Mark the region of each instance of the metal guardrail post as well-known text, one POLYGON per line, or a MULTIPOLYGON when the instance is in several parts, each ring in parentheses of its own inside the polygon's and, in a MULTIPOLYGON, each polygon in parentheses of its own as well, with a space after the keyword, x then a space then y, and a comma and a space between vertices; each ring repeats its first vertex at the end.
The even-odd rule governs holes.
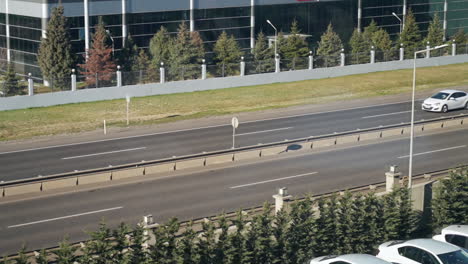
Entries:
POLYGON ((29 96, 33 96, 34 94, 34 85, 32 77, 32 75, 30 72, 28 75, 28 94, 29 96))

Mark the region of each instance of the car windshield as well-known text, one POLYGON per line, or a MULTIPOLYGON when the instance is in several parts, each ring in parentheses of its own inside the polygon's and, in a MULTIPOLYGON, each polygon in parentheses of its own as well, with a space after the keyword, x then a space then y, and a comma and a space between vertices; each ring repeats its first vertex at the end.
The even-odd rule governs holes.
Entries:
POLYGON ((447 93, 440 92, 436 94, 431 97, 432 98, 437 99, 441 99, 441 100, 445 99, 450 95, 447 93))
POLYGON ((443 264, 464 264, 468 263, 468 254, 466 251, 459 250, 455 251, 438 255, 443 264))

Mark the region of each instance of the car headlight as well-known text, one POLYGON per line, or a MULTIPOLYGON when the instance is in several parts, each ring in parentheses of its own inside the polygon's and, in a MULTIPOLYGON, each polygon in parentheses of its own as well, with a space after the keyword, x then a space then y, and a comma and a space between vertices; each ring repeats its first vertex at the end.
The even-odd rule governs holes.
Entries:
POLYGON ((434 103, 434 106, 440 106, 440 103, 434 103))

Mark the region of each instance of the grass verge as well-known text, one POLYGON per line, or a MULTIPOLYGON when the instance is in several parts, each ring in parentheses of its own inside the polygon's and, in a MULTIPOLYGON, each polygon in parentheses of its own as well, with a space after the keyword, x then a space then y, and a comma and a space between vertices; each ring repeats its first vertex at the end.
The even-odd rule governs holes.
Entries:
MULTIPOLYGON (((131 104, 131 126, 153 124, 179 120, 242 112, 285 107, 297 105, 310 104, 396 94, 410 91, 412 83, 412 70, 398 70, 324 79, 234 88, 181 94, 163 95, 137 98, 133 98, 131 104)), ((101 127, 105 118, 109 126, 123 126, 126 121, 126 108, 125 99, 117 100, 83 103, 31 109, 4 111, 0 112, 0 141, 32 138, 36 136, 40 136, 79 132, 94 130, 101 127)), ((417 90, 421 91, 441 87, 450 87, 468 84, 468 63, 435 67, 419 68, 417 74, 417 90)))

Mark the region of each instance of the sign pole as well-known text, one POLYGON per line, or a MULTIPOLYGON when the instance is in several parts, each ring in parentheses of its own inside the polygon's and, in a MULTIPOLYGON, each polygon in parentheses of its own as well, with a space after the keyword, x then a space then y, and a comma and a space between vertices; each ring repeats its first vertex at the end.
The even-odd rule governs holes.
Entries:
POLYGON ((231 121, 231 124, 233 128, 232 145, 232 149, 236 148, 235 147, 235 131, 239 124, 239 122, 237 118, 238 117, 233 117, 231 121))

